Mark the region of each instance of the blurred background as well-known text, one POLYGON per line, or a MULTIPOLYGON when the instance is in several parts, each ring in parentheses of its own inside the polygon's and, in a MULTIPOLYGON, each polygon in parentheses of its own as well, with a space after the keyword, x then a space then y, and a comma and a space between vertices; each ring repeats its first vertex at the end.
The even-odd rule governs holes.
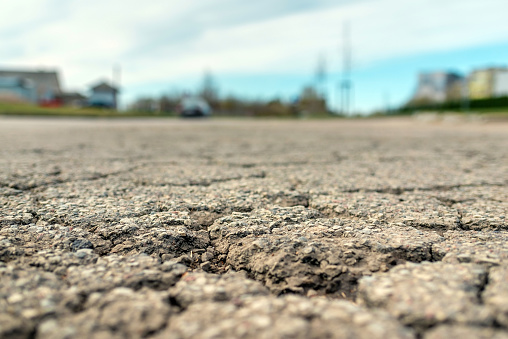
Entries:
POLYGON ((83 110, 97 108, 123 114, 138 112, 158 114, 195 114, 200 106, 204 114, 252 116, 276 115, 281 116, 399 114, 420 110, 485 111, 508 111, 508 2, 504 0, 269 0, 251 2, 227 0, 178 1, 174 0, 87 0, 19 0, 2 2, 0 13, 0 112, 11 112, 17 107, 46 109, 83 110), (201 103, 190 107, 188 102, 201 103))

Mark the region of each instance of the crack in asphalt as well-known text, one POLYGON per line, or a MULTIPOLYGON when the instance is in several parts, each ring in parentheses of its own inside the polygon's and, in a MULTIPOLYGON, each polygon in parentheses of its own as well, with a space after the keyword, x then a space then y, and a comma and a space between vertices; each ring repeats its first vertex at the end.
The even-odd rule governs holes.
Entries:
POLYGON ((75 179, 63 179, 55 178, 53 181, 30 185, 22 185, 18 183, 10 184, 0 183, 0 187, 10 188, 15 190, 20 191, 19 193, 32 191, 38 188, 45 188, 51 186, 57 186, 63 184, 77 182, 92 182, 97 180, 102 179, 108 178, 113 176, 129 172, 135 169, 138 169, 142 165, 138 165, 125 170, 118 171, 107 173, 93 173, 90 177, 86 177, 75 179))
POLYGON ((344 190, 340 192, 347 193, 358 193, 362 192, 369 193, 385 193, 390 194, 399 195, 406 192, 429 191, 447 191, 459 188, 491 187, 503 187, 508 185, 508 180, 503 183, 490 183, 468 184, 444 185, 437 185, 425 187, 394 187, 378 189, 358 188, 344 190))

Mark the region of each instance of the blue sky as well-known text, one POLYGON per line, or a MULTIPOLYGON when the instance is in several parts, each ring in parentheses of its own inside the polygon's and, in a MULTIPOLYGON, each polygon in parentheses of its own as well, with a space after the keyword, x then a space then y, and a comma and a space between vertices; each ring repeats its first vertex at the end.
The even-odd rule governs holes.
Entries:
POLYGON ((353 49, 354 108, 364 113, 385 107, 387 100, 391 106, 398 106, 410 97, 419 71, 449 70, 468 72, 475 68, 508 65, 508 1, 501 0, 260 0, 253 2, 234 0, 149 0, 142 2, 135 0, 17 0, 4 3, 0 12, 0 68, 60 69, 65 89, 85 91, 89 85, 100 79, 111 79, 113 65, 121 65, 122 100, 125 105, 139 96, 154 96, 177 90, 196 90, 206 69, 213 74, 222 95, 232 94, 249 98, 268 98, 281 97, 287 100, 297 95, 305 85, 314 83, 318 56, 323 55, 327 65, 327 94, 333 107, 337 106, 337 84, 340 78, 342 33, 343 22, 349 22, 353 49))

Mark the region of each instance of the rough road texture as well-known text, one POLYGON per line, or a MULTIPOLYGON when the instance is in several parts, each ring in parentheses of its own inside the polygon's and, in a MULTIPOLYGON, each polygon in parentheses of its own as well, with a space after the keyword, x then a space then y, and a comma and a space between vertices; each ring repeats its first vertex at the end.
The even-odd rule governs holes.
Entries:
POLYGON ((0 123, 0 338, 447 338, 508 338, 508 123, 429 124, 406 120, 326 121, 255 121, 91 120, 45 120, 1 118, 0 123))

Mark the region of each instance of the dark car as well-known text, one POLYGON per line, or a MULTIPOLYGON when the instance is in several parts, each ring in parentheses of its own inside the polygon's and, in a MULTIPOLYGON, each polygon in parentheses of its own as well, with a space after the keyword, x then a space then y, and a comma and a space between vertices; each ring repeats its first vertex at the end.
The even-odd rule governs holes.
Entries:
POLYGON ((193 96, 189 96, 182 99, 182 100, 179 106, 180 115, 183 117, 205 117, 211 115, 211 109, 207 102, 203 98, 193 96))

